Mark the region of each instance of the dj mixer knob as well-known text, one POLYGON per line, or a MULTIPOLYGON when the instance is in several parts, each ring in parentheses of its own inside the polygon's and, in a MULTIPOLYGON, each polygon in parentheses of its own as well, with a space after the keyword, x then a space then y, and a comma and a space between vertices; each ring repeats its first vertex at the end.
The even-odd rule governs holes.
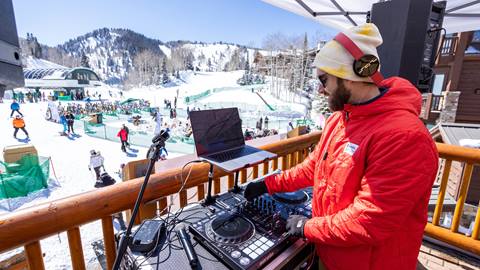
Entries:
POLYGON ((276 220, 274 223, 273 227, 273 231, 278 234, 283 233, 284 230, 285 232, 285 227, 282 221, 280 220, 276 220))

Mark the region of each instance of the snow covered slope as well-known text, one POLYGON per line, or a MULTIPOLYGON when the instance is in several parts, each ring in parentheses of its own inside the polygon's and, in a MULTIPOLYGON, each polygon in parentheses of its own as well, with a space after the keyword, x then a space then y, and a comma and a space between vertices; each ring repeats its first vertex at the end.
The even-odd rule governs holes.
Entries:
POLYGON ((234 44, 193 42, 185 41, 173 41, 165 42, 147 37, 143 35, 127 29, 116 29, 102 28, 78 37, 58 46, 62 53, 66 53, 81 62, 86 57, 91 68, 99 74, 105 82, 113 84, 119 83, 126 79, 127 75, 133 68, 135 55, 145 50, 148 50, 157 55, 171 59, 175 50, 184 49, 186 53, 193 55, 192 61, 192 69, 202 71, 227 71, 244 69, 247 57, 251 65, 254 58, 253 55, 255 50, 244 46, 234 44))
POLYGON ((48 61, 43 59, 35 58, 31 56, 27 56, 22 59, 24 66, 29 69, 44 68, 65 68, 67 67, 48 61))

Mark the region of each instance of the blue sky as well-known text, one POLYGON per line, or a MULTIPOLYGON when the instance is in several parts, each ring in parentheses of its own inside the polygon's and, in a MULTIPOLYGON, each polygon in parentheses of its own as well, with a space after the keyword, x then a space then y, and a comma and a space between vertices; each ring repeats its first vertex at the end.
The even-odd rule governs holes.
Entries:
POLYGON ((164 41, 177 40, 186 40, 211 42, 216 41, 223 41, 246 45, 261 46, 265 37, 270 34, 280 32, 290 36, 295 35, 302 35, 306 32, 312 41, 314 35, 320 35, 326 38, 330 38, 336 33, 332 29, 319 24, 311 20, 275 7, 258 0, 82 0, 78 1, 62 0, 13 0, 18 32, 20 37, 25 37, 27 32, 34 34, 40 42, 51 46, 60 44, 70 39, 102 27, 117 28, 127 28, 140 33, 148 37, 164 41))

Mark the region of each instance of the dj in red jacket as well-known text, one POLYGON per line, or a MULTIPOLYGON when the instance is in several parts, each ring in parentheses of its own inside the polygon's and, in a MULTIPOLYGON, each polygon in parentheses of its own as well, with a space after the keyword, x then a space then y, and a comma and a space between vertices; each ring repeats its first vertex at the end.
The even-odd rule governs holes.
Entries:
POLYGON ((313 185, 313 216, 310 220, 303 216, 291 215, 286 224, 290 234, 303 237, 315 243, 321 265, 328 269, 416 269, 417 259, 427 218, 428 203, 433 182, 437 172, 438 156, 433 140, 420 120, 421 96, 418 90, 407 80, 397 77, 383 79, 378 71, 378 56, 376 48, 383 41, 376 26, 372 24, 365 24, 347 30, 325 45, 317 55, 314 63, 322 84, 320 91, 328 96, 329 106, 333 113, 328 119, 320 140, 315 149, 304 162, 279 175, 267 177, 265 181, 248 184, 244 196, 250 200, 264 193, 290 192, 313 185))

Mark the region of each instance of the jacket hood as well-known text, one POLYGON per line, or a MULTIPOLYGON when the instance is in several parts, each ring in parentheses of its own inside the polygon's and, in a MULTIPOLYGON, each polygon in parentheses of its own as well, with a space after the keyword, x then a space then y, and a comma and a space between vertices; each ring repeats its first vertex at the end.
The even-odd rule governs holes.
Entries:
POLYGON ((418 89, 407 80, 399 77, 390 77, 390 78, 383 80, 380 86, 389 90, 382 96, 373 102, 367 104, 359 105, 345 104, 344 110, 350 113, 351 116, 372 115, 398 110, 407 111, 417 116, 420 115, 422 98, 418 89))

